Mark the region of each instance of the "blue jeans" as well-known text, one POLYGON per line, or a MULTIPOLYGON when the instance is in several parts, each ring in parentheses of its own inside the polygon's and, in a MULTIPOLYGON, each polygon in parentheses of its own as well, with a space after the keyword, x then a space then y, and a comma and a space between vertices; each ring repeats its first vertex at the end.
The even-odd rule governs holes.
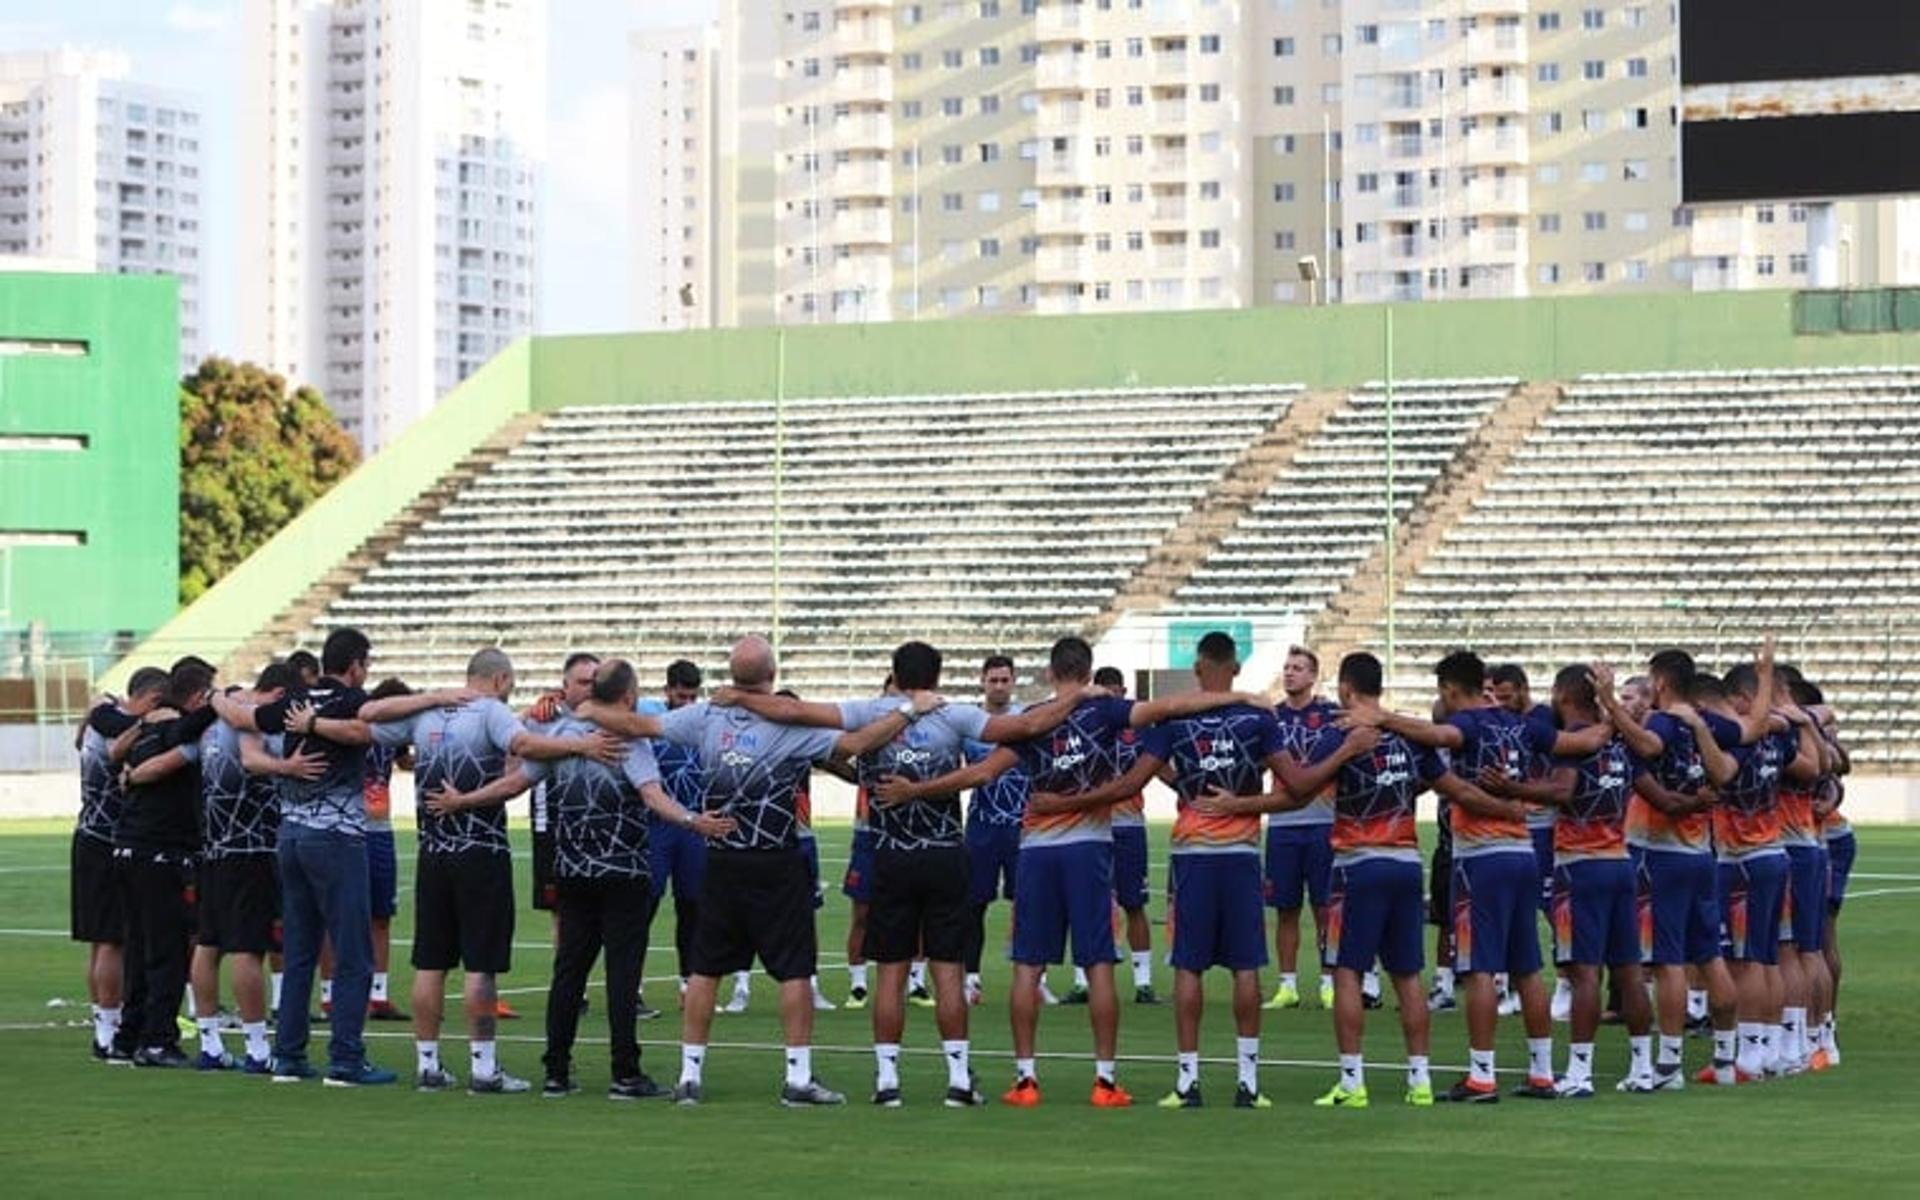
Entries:
POLYGON ((330 936, 333 950, 333 984, 329 1065, 336 1070, 355 1070, 366 1060, 362 1036, 370 989, 373 958, 367 854, 362 836, 284 823, 279 833, 278 856, 281 881, 285 979, 277 1019, 275 1056, 284 1060, 306 1060, 309 1035, 311 993, 323 938, 330 936))

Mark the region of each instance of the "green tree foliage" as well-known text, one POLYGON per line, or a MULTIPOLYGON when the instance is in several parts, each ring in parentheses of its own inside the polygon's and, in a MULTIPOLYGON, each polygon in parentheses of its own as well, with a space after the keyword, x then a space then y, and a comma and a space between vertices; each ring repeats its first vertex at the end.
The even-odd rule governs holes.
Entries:
POLYGON ((306 386, 289 392, 285 379, 257 365, 209 357, 181 386, 181 426, 180 597, 183 604, 194 600, 351 471, 359 460, 358 447, 340 427, 318 392, 306 386))

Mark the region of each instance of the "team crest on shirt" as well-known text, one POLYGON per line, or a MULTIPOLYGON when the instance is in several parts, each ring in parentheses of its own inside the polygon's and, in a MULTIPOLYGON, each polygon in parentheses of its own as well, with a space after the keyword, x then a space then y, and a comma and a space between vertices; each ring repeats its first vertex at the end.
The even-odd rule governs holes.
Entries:
POLYGON ((1319 729, 1322 723, 1322 718, 1320 713, 1316 711, 1310 711, 1305 718, 1305 726, 1310 730, 1315 730, 1319 729))

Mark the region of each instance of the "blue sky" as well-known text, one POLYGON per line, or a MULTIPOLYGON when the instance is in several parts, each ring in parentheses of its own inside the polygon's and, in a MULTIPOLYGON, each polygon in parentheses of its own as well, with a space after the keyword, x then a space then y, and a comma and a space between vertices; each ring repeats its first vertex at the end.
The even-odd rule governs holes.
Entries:
MULTIPOLYGON (((548 113, 550 124, 542 208, 538 325, 541 333, 621 329, 628 324, 626 129, 626 35, 631 29, 689 24, 711 17, 715 0, 549 0, 548 113)), ((0 7, 0 51, 68 46, 120 50, 131 56, 134 78, 198 96, 204 117, 206 247, 203 285, 210 351, 231 351, 237 327, 234 295, 240 177, 237 145, 241 76, 235 65, 243 44, 242 0, 7 0, 0 7)))

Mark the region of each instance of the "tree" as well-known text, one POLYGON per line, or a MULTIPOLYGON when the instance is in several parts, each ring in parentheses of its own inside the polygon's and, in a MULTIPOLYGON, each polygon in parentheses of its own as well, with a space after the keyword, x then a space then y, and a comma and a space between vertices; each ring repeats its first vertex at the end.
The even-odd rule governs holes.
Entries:
POLYGON ((317 391, 305 386, 289 392, 285 380, 258 365, 209 357, 181 386, 181 424, 180 597, 183 604, 194 600, 351 471, 360 459, 356 445, 340 427, 317 391))

